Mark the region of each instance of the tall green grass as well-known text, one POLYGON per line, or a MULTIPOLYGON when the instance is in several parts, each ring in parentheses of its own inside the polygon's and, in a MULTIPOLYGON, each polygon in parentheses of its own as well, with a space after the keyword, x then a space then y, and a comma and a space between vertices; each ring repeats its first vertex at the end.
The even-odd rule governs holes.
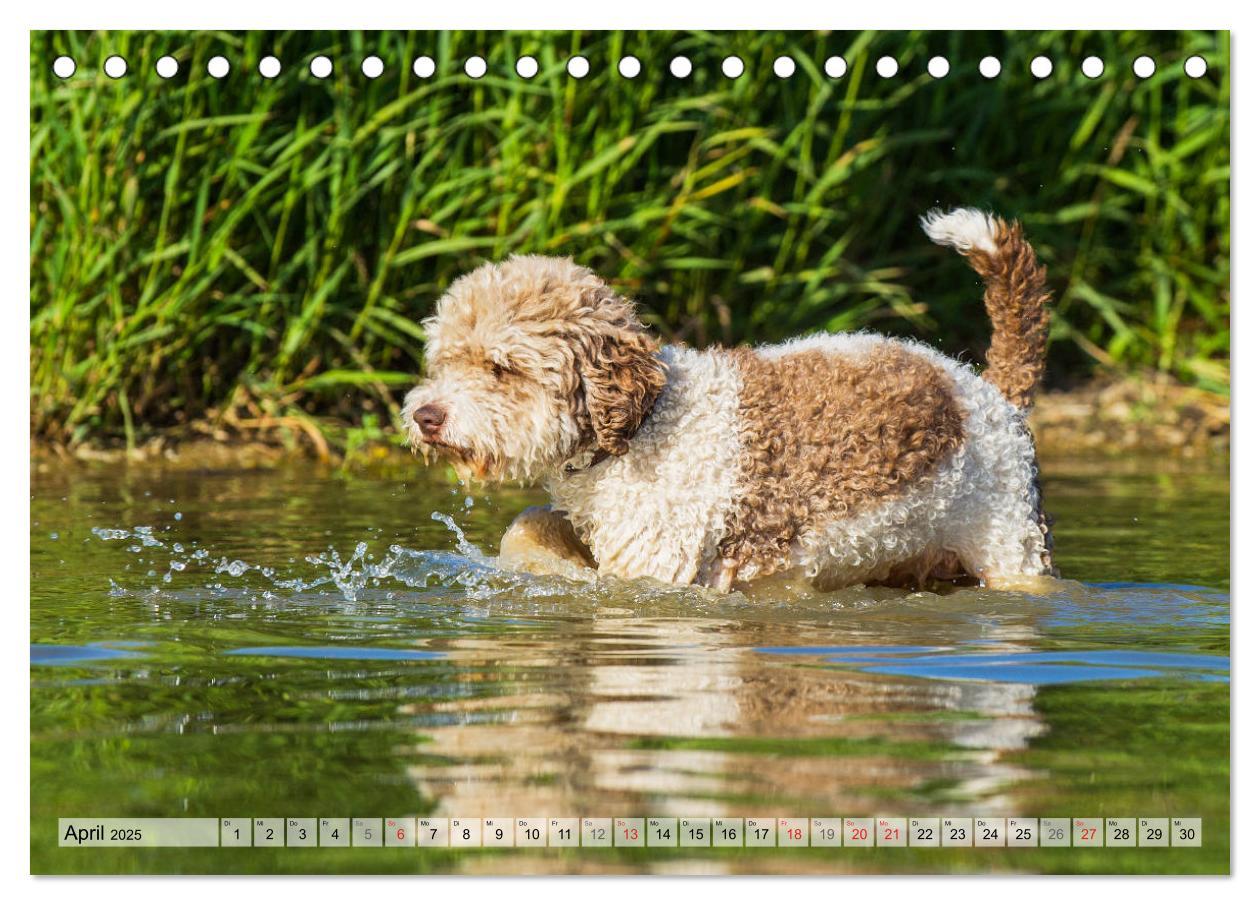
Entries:
POLYGON ((33 434, 64 443, 138 441, 153 430, 277 425, 320 439, 337 423, 368 431, 387 423, 422 361, 424 336, 417 323, 449 280, 482 261, 524 251, 571 255, 616 281, 664 335, 697 344, 771 341, 806 331, 872 328, 910 334, 978 358, 987 333, 976 280, 960 259, 928 244, 914 221, 928 207, 967 203, 1020 217, 1043 256, 1056 294, 1052 379, 1064 381, 1103 367, 1158 370, 1215 392, 1229 391, 1229 36, 1199 33, 320 33, 33 33, 31 99, 31 406, 33 434), (79 61, 78 73, 64 82, 51 73, 51 59, 64 52, 79 61), (486 57, 490 72, 478 81, 464 75, 461 62, 474 52, 486 57), (1051 78, 1034 80, 1027 62, 1041 52, 1057 61, 1051 78), (978 59, 991 54, 1003 60, 1003 74, 990 82, 976 73, 978 59), (113 81, 100 68, 111 52, 129 59, 128 75, 113 81), (541 72, 526 82, 512 71, 519 54, 537 56, 541 72), (334 76, 317 81, 306 64, 321 52, 334 60, 334 76), (1156 58, 1157 74, 1142 82, 1129 67, 1139 53, 1156 58), (1181 63, 1192 52, 1206 57, 1208 76, 1187 79, 1181 63), (357 64, 369 52, 385 59, 385 74, 370 81, 357 64), (419 80, 409 66, 419 53, 437 59, 436 76, 419 80), (152 67, 164 53, 180 60, 179 76, 162 81, 152 67), (1078 67, 1089 53, 1107 61, 1105 75, 1091 82, 1078 67), (626 53, 644 62, 638 79, 622 79, 615 62, 626 53), (219 53, 234 65, 222 82, 206 75, 206 61, 219 53), (285 64, 274 81, 258 76, 256 62, 271 53, 285 64), (565 60, 579 52, 592 62, 587 79, 570 78, 565 60), (748 69, 735 81, 721 75, 720 60, 733 52, 748 69), (936 53, 950 58, 953 70, 939 82, 924 71, 936 53), (676 80, 666 67, 676 54, 692 57, 694 74, 676 80), (885 80, 873 68, 883 54, 897 58, 902 72, 885 80), (845 57, 849 72, 834 81, 822 69, 831 54, 845 57), (771 70, 779 54, 795 58, 796 75, 780 80, 771 70))

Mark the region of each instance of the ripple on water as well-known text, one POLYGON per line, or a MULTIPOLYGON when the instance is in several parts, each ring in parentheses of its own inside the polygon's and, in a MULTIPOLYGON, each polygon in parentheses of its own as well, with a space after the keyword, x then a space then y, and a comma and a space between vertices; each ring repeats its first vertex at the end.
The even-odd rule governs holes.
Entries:
POLYGON ((238 648, 226 651, 225 655, 261 657, 280 657, 325 660, 388 660, 403 661, 439 659, 443 657, 442 653, 430 651, 381 648, 319 646, 261 646, 238 648))
POLYGON ((1095 650, 1039 651, 1023 650, 935 653, 929 648, 871 646, 867 648, 761 648, 760 652, 768 654, 814 657, 861 672, 950 681, 998 682, 1043 685, 1093 681, 1150 678, 1178 678, 1201 681, 1229 682, 1229 658, 1223 656, 1139 650, 1095 650))
POLYGON ((144 654, 133 650, 93 645, 81 646, 74 645, 30 644, 30 660, 33 665, 55 666, 62 665, 78 665, 91 662, 138 658, 144 654))

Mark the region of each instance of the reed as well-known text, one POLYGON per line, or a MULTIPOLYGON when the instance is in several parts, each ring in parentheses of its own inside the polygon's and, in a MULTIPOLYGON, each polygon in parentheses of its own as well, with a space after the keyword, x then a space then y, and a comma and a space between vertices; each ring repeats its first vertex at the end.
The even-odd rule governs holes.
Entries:
POLYGON ((987 333, 976 280, 962 261, 925 241, 915 220, 926 208, 965 203, 1020 217, 1044 258, 1056 293, 1051 380, 1065 382, 1105 369, 1158 371, 1217 393, 1229 393, 1229 36, 1210 33, 206 33, 46 32, 31 35, 31 414, 33 435, 62 444, 138 442, 157 432, 229 432, 271 426, 315 444, 347 445, 388 432, 402 392, 415 378, 425 347, 419 320, 451 278, 485 260, 520 251, 570 255, 614 280, 666 337, 695 344, 771 341, 812 330, 874 329, 905 334, 978 358, 987 333), (77 74, 64 82, 51 74, 51 59, 64 52, 80 62, 77 74), (1044 82, 1030 76, 1027 61, 1042 52, 1058 63, 1044 82), (114 81, 100 70, 110 52, 127 57, 131 71, 114 81), (1181 63, 1192 52, 1209 61, 1207 77, 1187 79, 1181 63), (163 53, 180 60, 180 75, 163 81, 152 68, 163 53), (1157 74, 1139 81, 1129 65, 1141 53, 1156 58, 1157 74), (278 79, 259 77, 256 61, 272 53, 285 64, 278 79), (317 81, 306 65, 318 53, 334 60, 333 76, 317 81), (975 72, 979 58, 1001 58, 1004 74, 989 82, 975 72), (439 63, 432 79, 414 76, 409 61, 424 53, 439 63), (208 77, 205 62, 217 53, 233 62, 226 80, 208 77), (1104 76, 1090 81, 1078 68, 1089 53, 1107 61, 1104 76), (369 52, 385 60, 384 75, 368 80, 357 66, 369 52), (475 52, 488 60, 486 77, 470 80, 461 62, 475 52), (622 79, 615 62, 627 53, 643 61, 638 79, 622 79), (924 67, 936 53, 949 57, 954 70, 939 82, 924 67), (524 81, 512 69, 521 53, 537 57, 539 74, 524 81), (586 79, 570 78, 565 61, 579 52, 592 63, 586 79), (733 52, 747 67, 738 80, 722 76, 720 60, 733 52), (666 65, 677 54, 692 58, 694 74, 676 80, 666 65), (873 66, 885 54, 900 61, 899 75, 881 79, 873 66), (822 67, 832 54, 846 58, 848 74, 831 80, 822 67), (796 60, 796 74, 781 80, 771 69, 780 54, 796 60))

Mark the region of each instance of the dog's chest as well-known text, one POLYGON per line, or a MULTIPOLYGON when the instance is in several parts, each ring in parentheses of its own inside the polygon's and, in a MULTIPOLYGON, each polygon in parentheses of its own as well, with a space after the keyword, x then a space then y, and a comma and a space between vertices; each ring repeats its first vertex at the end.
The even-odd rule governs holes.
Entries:
POLYGON ((648 421, 638 430, 626 454, 585 470, 553 478, 547 485, 555 508, 565 511, 598 562, 601 573, 627 578, 647 577, 670 583, 691 583, 715 555, 735 493, 739 472, 738 414, 740 387, 739 376, 729 359, 721 354, 668 347, 661 351, 670 375, 648 421))

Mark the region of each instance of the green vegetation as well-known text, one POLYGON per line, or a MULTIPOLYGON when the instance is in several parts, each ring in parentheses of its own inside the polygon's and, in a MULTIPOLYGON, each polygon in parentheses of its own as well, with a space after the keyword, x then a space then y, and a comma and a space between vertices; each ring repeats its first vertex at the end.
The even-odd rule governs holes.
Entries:
POLYGON ((313 443, 356 444, 382 435, 423 357, 421 318, 449 280, 484 260, 524 251, 573 255, 637 298, 662 334, 693 343, 768 341, 811 330, 875 329, 916 335, 951 351, 980 356, 987 332, 975 279, 960 260, 925 241, 914 221, 924 209, 967 202, 1021 218, 1047 264, 1056 294, 1052 379, 1062 382, 1103 368, 1160 371, 1213 392, 1229 392, 1229 35, 1194 33, 319 33, 76 33, 33 34, 31 97, 31 386, 33 434, 60 443, 139 442, 156 430, 206 434, 273 428, 313 443), (1027 62, 1042 52, 1057 62, 1049 79, 1034 80, 1027 62), (63 52, 80 62, 73 78, 56 79, 50 61, 63 52), (128 58, 129 73, 113 81, 100 68, 111 52, 128 58), (527 82, 511 70, 518 55, 534 54, 541 71, 527 82), (332 78, 315 80, 306 65, 319 52, 335 61, 332 78), (433 79, 416 78, 408 62, 423 53, 438 61, 433 79), (1205 78, 1187 79, 1180 64, 1194 52, 1209 62, 1205 78), (999 79, 981 79, 975 63, 991 53, 1004 63, 999 79), (1142 53, 1158 62, 1154 78, 1137 80, 1129 63, 1142 53), (490 71, 478 81, 463 75, 462 60, 484 54, 490 71), (624 53, 643 60, 643 74, 629 81, 615 72, 624 53), (1089 53, 1107 61, 1104 76, 1091 82, 1078 67, 1089 53), (667 74, 667 60, 690 55, 696 71, 684 80, 667 74), (949 57, 954 69, 940 82, 924 71, 935 53, 949 57), (564 62, 578 52, 592 62, 585 80, 568 77, 564 62), (256 62, 271 53, 286 66, 275 80, 259 77, 256 62), (206 74, 206 60, 220 53, 234 66, 221 82, 206 74), (372 81, 357 64, 370 52, 382 56, 386 72, 372 81), (738 53, 748 70, 735 81, 721 75, 720 61, 738 53), (159 79, 153 65, 165 53, 181 62, 175 79, 159 79), (873 68, 883 54, 898 58, 901 74, 883 80, 873 68), (770 66, 783 53, 797 60, 796 75, 780 80, 770 66), (831 54, 846 58, 849 72, 834 81, 822 69, 831 54))

